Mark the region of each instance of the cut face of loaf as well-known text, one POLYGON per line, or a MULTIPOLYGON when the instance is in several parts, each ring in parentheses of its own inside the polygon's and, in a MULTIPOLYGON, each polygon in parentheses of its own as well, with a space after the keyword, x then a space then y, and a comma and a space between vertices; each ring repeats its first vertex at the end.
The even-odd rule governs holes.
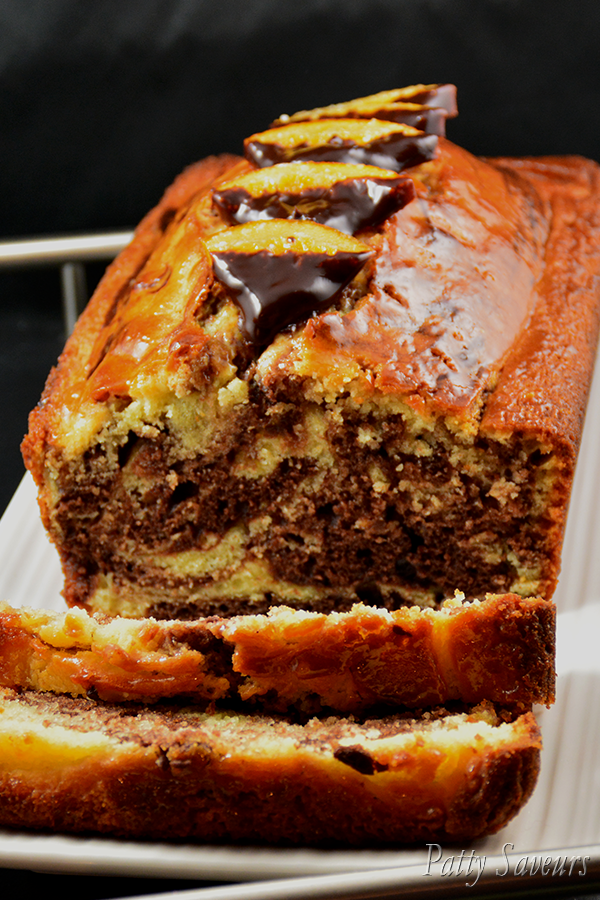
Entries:
POLYGON ((531 794, 539 764, 539 733, 531 713, 505 722, 485 704, 461 715, 435 710, 419 720, 398 716, 361 722, 334 718, 297 725, 280 718, 204 712, 201 708, 114 706, 85 699, 0 689, 0 825, 58 831, 107 833, 131 838, 263 841, 282 844, 387 844, 431 840, 470 840, 500 829, 531 794))
POLYGON ((60 614, 37 610, 0 608, 0 686, 97 697, 103 700, 156 702, 171 696, 234 703, 241 709, 322 713, 324 709, 354 714, 370 709, 437 706, 452 701, 476 703, 484 700, 523 711, 535 703, 552 704, 554 697, 554 606, 548 601, 506 595, 462 605, 460 599, 447 602, 441 610, 402 609, 392 612, 357 605, 348 613, 316 614, 279 607, 264 615, 182 621, 106 619, 75 610, 60 614))
POLYGON ((124 616, 187 617, 261 613, 276 605, 323 612, 349 610, 358 600, 378 607, 436 607, 458 587, 470 599, 491 591, 549 598, 553 593, 598 330, 598 167, 581 159, 479 160, 440 137, 388 119, 384 112, 436 88, 426 85, 418 92, 350 104, 339 119, 328 107, 251 137, 271 166, 235 157, 210 158, 186 171, 139 227, 133 242, 109 269, 49 380, 43 400, 32 415, 23 453, 39 487, 42 518, 62 558, 67 603, 124 616), (375 102, 383 118, 360 118, 375 102), (330 159, 338 144, 346 156, 330 159))

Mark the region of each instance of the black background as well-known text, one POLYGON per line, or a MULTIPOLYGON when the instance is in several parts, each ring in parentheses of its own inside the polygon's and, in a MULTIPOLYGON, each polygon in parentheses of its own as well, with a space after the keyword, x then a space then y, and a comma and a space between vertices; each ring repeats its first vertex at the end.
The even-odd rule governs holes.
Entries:
POLYGON ((181 167, 210 153, 240 150, 244 136, 264 128, 279 114, 417 82, 451 81, 458 85, 460 117, 449 127, 452 138, 477 154, 532 154, 576 152, 596 159, 600 154, 598 116, 600 105, 599 4, 594 0, 304 0, 286 3, 279 0, 137 0, 84 3, 79 0, 3 0, 0 118, 2 133, 2 232, 5 236, 130 225, 138 221, 181 167))
MULTIPOLYGON (((183 166, 210 153, 240 150, 244 136, 266 127, 277 115, 418 82, 450 81, 458 85, 459 118, 449 123, 448 136, 472 151, 483 155, 578 153, 600 161, 600 2, 594 0, 273 0, 2 0, 0 7, 0 239, 47 234, 133 227, 183 166)), ((26 427, 26 414, 39 397, 46 374, 64 341, 57 270, 0 271, 0 510, 15 490, 23 471, 18 446, 26 427)), ((65 895, 114 896, 149 888, 147 884, 111 880, 61 879, 65 895)), ((41 890, 48 877, 6 872, 5 888, 41 890)), ((87 276, 93 284, 100 270, 91 266, 87 276)))

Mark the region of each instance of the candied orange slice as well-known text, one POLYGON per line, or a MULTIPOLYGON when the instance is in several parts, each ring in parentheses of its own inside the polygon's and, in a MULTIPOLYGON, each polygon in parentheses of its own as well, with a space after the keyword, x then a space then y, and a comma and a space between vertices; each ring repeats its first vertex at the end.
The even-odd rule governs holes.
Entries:
POLYGON ((262 221, 233 227, 217 233, 207 240, 206 244, 212 255, 228 251, 252 254, 262 250, 277 255, 292 252, 296 254, 317 253, 333 256, 339 252, 358 253, 368 250, 369 256, 373 251, 361 241, 331 228, 308 221, 293 222, 282 220, 262 221))
POLYGON ((261 168, 278 163, 305 160, 368 164, 395 171, 399 171, 432 158, 437 146, 437 136, 426 134, 410 126, 376 119, 340 118, 293 123, 252 135, 244 143, 247 158, 261 168))
POLYGON ((206 243, 212 257, 215 277, 225 287, 242 313, 242 326, 247 339, 259 347, 265 346, 283 329, 307 319, 313 314, 329 307, 375 251, 360 241, 337 230, 311 221, 275 219, 234 226, 211 237, 206 243))
POLYGON ((213 192, 213 203, 231 224, 267 219, 309 219, 351 234, 363 228, 374 227, 412 200, 416 193, 411 179, 391 171, 372 166, 319 162, 302 162, 291 165, 279 164, 249 172, 225 184, 213 192))
POLYGON ((299 111, 291 115, 283 115, 272 124, 272 128, 289 123, 327 118, 376 118, 389 120, 410 125, 428 133, 443 134, 445 130, 445 121, 447 117, 457 116, 456 95, 455 85, 445 84, 433 85, 420 85, 381 92, 349 101, 312 109, 299 111))

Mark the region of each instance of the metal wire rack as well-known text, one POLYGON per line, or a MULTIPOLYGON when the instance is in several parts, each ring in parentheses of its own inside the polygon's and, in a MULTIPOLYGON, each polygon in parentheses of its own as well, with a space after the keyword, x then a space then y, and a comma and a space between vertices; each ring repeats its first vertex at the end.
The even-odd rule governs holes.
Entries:
POLYGON ((101 260, 111 260, 132 239, 133 231, 112 231, 75 235, 29 238, 0 242, 0 268, 18 268, 44 265, 60 267, 62 303, 65 327, 67 335, 71 332, 78 317, 88 300, 86 273, 85 265, 89 262, 101 260))

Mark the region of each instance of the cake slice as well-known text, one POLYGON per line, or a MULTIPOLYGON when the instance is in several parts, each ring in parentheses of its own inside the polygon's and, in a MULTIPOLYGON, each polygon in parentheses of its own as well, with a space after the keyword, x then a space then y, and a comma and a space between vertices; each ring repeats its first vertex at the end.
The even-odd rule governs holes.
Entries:
POLYGON ((241 841, 317 845, 395 845, 418 841, 469 840, 502 828, 531 794, 539 764, 539 733, 531 712, 513 719, 500 716, 487 704, 457 714, 438 708, 418 719, 402 715, 360 722, 332 717, 299 725, 282 718, 209 711, 200 707, 117 705, 44 693, 2 690, 0 694, 0 826, 164 840, 241 841))
POLYGON ((530 796, 538 775, 541 738, 530 704, 554 700, 554 606, 548 600, 491 595, 480 601, 449 600, 439 609, 402 608, 391 612, 358 604, 349 612, 322 614, 277 607, 268 614, 187 621, 115 618, 74 609, 62 613, 0 606, 0 826, 62 832, 111 834, 132 839, 266 842, 272 844, 391 846, 429 841, 475 840, 506 825, 530 796))
POLYGON ((469 600, 491 593, 550 598, 556 585, 567 510, 598 334, 599 166, 580 157, 480 160, 442 137, 393 120, 394 103, 453 105, 431 85, 291 117, 246 140, 247 157, 214 157, 186 170, 137 230, 133 242, 109 268, 52 373, 23 445, 25 459, 38 485, 42 519, 62 558, 67 604, 127 617, 183 618, 261 614, 278 605, 317 612, 348 611, 358 602, 390 610, 413 605, 436 608, 458 588, 469 600), (363 199, 370 214, 355 213, 363 199))
POLYGON ((444 604, 440 610, 405 608, 391 612, 357 604, 350 612, 321 614, 276 607, 268 614, 194 620, 112 619, 75 609, 64 613, 0 606, 0 686, 95 697, 108 701, 153 703, 169 698, 225 702, 245 711, 261 710, 322 715, 324 711, 352 714, 373 710, 432 707, 459 700, 471 704, 488 701, 523 712, 536 703, 550 705, 554 699, 554 605, 549 601, 506 594, 464 604, 459 597, 444 604))

